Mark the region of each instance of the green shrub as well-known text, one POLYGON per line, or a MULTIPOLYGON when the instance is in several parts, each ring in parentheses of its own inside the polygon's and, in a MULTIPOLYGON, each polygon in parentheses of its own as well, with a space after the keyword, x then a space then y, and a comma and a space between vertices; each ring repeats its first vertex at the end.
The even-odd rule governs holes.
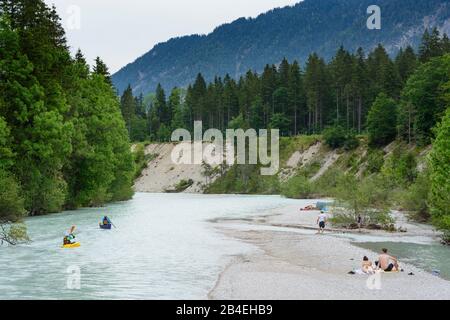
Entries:
POLYGON ((326 128, 323 132, 323 137, 325 141, 326 144, 333 149, 335 149, 343 147, 347 139, 347 133, 345 129, 341 126, 337 125, 330 127, 326 128))
POLYGON ((332 168, 327 171, 313 183, 313 185, 316 195, 320 197, 330 197, 334 196, 339 182, 344 174, 342 170, 338 168, 332 168))
POLYGON ((145 149, 146 143, 140 143, 136 145, 133 153, 135 165, 135 170, 134 179, 138 178, 142 175, 142 171, 146 169, 148 167, 148 163, 152 161, 158 157, 160 155, 156 154, 145 154, 145 149))
POLYGON ((346 135, 346 138, 343 146, 346 151, 350 151, 355 149, 359 147, 360 143, 356 135, 352 132, 351 132, 346 135))
POLYGON ((336 125, 331 127, 326 128, 323 132, 323 137, 327 145, 332 149, 343 148, 348 151, 356 149, 359 145, 359 141, 356 136, 354 132, 346 130, 340 125, 336 125))
POLYGON ((368 151, 367 164, 367 171, 370 173, 379 173, 381 170, 384 164, 384 153, 382 150, 378 149, 372 149, 368 151))
POLYGON ((187 179, 189 180, 182 180, 177 184, 175 186, 175 191, 178 192, 182 192, 189 188, 190 187, 194 184, 194 181, 191 179, 187 179))
POLYGON ((387 158, 381 171, 385 177, 387 177, 392 187, 397 186, 407 186, 414 182, 417 176, 417 163, 414 154, 411 152, 404 152, 401 147, 397 147, 389 157, 387 158))
POLYGON ((430 183, 429 176, 428 172, 421 172, 415 182, 406 190, 403 191, 400 196, 399 203, 403 209, 409 212, 409 216, 413 219, 420 222, 425 222, 429 221, 430 217, 430 211, 428 203, 428 197, 430 189, 430 183))
POLYGON ((307 199, 313 196, 314 193, 312 185, 308 178, 302 175, 299 175, 292 178, 286 183, 282 186, 281 190, 281 194, 289 198, 300 199, 307 199))
POLYGON ((12 244, 16 244, 19 242, 28 240, 25 224, 19 223, 25 214, 24 201, 20 195, 20 188, 15 178, 11 174, 0 168, 0 245, 4 242, 12 244))
POLYGON ((353 174, 347 174, 340 177, 338 181, 335 189, 336 205, 336 209, 334 213, 334 222, 353 220, 353 223, 360 214, 367 225, 371 224, 378 225, 384 229, 391 229, 393 221, 389 214, 390 199, 389 194, 390 190, 386 188, 384 179, 380 176, 365 178, 359 181, 353 174))
POLYGON ((318 173, 321 168, 321 162, 317 161, 314 161, 306 165, 299 171, 299 175, 306 176, 304 177, 311 178, 318 173))

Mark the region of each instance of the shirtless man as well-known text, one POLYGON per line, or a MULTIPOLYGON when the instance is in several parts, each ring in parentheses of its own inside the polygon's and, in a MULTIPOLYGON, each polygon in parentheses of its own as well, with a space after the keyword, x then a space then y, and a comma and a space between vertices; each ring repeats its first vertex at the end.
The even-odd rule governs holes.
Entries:
POLYGON ((388 254, 388 250, 384 248, 383 250, 382 248, 382 253, 379 257, 377 262, 374 264, 376 264, 378 269, 382 269, 386 272, 398 271, 399 269, 398 260, 394 257, 388 254))

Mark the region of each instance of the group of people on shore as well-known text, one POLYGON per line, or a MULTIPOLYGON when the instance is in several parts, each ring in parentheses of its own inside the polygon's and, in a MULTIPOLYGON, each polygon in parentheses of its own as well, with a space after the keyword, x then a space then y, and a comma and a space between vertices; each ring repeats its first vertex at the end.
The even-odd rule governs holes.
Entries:
MULTIPOLYGON (((373 274, 377 271, 381 270, 385 272, 394 272, 401 271, 399 267, 398 260, 394 257, 388 254, 388 249, 384 248, 383 247, 382 252, 379 256, 377 261, 374 263, 366 256, 363 257, 362 265, 361 269, 363 273, 368 274, 373 274)), ((323 234, 325 231, 328 218, 327 214, 322 210, 321 210, 316 222, 318 226, 318 234, 323 234)), ((357 221, 358 227, 361 228, 362 221, 361 216, 358 216, 357 221)))
POLYGON ((400 271, 398 260, 394 257, 388 254, 388 249, 384 248, 383 247, 382 252, 379 256, 377 261, 373 264, 366 255, 363 258, 362 267, 361 269, 364 273, 369 274, 373 274, 377 271, 392 272, 396 272, 400 271))

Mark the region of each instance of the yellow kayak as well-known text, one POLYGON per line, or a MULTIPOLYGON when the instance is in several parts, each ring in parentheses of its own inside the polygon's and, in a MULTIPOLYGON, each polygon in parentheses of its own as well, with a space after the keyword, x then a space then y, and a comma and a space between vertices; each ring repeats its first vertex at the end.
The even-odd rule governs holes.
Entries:
POLYGON ((63 245, 62 248, 75 248, 80 247, 81 244, 77 242, 72 244, 63 245))

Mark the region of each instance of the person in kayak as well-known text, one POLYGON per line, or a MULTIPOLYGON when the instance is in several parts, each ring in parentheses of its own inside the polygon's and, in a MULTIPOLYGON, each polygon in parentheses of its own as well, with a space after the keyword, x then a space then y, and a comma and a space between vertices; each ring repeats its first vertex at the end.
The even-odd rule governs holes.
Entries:
POLYGON ((75 237, 74 233, 76 226, 72 226, 69 231, 70 232, 67 232, 63 239, 63 244, 65 245, 74 244, 75 242, 75 237))
POLYGON ((103 225, 109 225, 111 224, 111 220, 108 218, 110 217, 104 216, 103 221, 103 225))

